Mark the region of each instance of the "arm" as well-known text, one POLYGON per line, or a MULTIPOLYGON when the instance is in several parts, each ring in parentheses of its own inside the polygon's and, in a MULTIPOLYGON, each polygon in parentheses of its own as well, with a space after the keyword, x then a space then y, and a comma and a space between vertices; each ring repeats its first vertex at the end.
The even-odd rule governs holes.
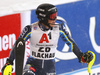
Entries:
POLYGON ((79 61, 81 61, 81 58, 83 54, 80 49, 79 49, 77 45, 70 35, 69 34, 69 33, 65 27, 63 26, 61 26, 59 32, 60 32, 60 36, 65 43, 67 44, 77 57, 78 57, 79 61))
MULTIPOLYGON (((31 25, 29 25, 25 27, 22 31, 18 38, 22 38, 26 41, 25 42, 31 37, 31 25)), ((15 58, 15 52, 14 54, 15 50, 14 52, 15 48, 15 44, 14 44, 10 52, 9 56, 9 60, 13 62, 13 61, 15 58)), ((15 41, 15 43, 16 43, 16 42, 15 41)))

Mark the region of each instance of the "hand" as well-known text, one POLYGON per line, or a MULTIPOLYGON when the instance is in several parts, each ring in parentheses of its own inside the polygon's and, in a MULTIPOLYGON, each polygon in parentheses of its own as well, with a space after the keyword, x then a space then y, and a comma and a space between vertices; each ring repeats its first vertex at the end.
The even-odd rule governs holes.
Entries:
POLYGON ((85 63, 89 63, 93 58, 93 55, 87 52, 85 52, 82 57, 81 60, 81 61, 85 63))
POLYGON ((11 75, 13 62, 8 59, 7 60, 7 61, 5 65, 4 66, 1 71, 2 73, 2 75, 11 75))

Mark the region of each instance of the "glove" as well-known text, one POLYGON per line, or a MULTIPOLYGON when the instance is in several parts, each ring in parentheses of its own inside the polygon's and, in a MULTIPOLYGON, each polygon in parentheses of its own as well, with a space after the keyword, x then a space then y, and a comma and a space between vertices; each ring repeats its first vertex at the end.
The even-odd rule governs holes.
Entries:
POLYGON ((85 52, 82 57, 81 60, 81 61, 85 63, 89 63, 93 58, 93 55, 87 52, 85 52))
POLYGON ((13 62, 8 59, 7 59, 6 63, 2 69, 2 71, 1 69, 2 75, 11 75, 13 62))

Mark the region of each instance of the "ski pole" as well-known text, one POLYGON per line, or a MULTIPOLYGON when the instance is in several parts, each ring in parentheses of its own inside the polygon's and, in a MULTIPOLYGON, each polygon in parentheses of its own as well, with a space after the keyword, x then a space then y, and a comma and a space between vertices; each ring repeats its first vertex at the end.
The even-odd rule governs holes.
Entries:
POLYGON ((92 53, 93 57, 93 58, 88 64, 88 71, 89 75, 91 75, 91 68, 95 61, 95 57, 96 57, 94 53, 91 51, 86 52, 88 53, 92 53))

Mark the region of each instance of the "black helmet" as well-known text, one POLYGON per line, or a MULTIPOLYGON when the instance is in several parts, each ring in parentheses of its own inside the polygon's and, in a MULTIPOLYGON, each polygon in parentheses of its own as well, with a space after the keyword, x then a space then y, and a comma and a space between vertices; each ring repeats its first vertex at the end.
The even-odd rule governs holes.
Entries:
POLYGON ((55 20, 57 17, 57 9, 54 5, 50 4, 42 4, 38 6, 36 10, 36 14, 38 19, 39 19, 40 23, 42 23, 50 27, 48 23, 48 19, 53 20, 55 20))

